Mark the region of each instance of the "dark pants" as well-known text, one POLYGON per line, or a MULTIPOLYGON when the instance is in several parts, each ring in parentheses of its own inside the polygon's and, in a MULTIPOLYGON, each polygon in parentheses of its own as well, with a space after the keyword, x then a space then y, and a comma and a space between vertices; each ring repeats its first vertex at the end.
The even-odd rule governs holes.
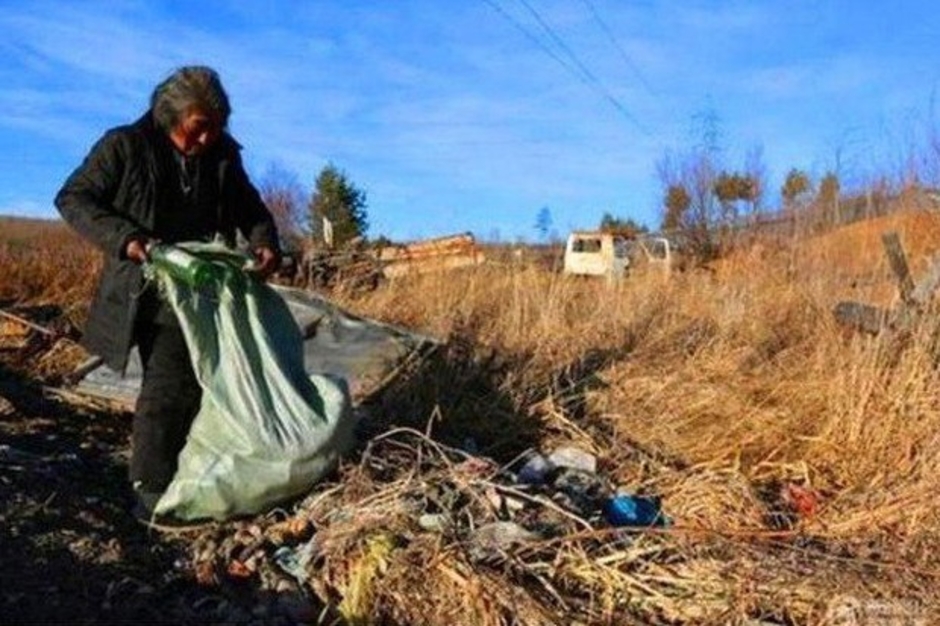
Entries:
POLYGON ((200 405, 201 389, 195 377, 181 329, 175 324, 156 323, 147 316, 138 321, 136 329, 137 341, 143 367, 142 387, 137 400, 133 423, 129 477, 132 483, 139 483, 139 490, 162 493, 172 480, 177 468, 177 458, 184 445, 191 425, 200 405))

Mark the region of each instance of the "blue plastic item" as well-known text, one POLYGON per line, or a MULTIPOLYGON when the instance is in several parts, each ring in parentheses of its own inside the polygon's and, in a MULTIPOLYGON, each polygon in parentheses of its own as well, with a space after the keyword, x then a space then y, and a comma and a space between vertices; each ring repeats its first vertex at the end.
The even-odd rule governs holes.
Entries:
POLYGON ((619 495, 606 499, 603 505, 603 513, 605 518, 611 525, 620 527, 629 526, 653 526, 662 527, 667 526, 672 522, 661 512, 661 498, 654 496, 619 495))

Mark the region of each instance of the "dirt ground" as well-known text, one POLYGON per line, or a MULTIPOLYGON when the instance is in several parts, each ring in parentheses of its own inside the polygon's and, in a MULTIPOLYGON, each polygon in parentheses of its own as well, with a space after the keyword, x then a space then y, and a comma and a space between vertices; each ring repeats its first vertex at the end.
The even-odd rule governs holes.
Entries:
POLYGON ((316 621, 316 608, 291 577, 271 565, 269 557, 277 547, 267 540, 262 529, 277 519, 243 520, 183 535, 162 533, 145 527, 131 515, 131 494, 126 480, 130 414, 67 400, 21 370, 37 361, 0 348, 0 563, 0 624, 203 624, 207 623, 272 624, 316 621))

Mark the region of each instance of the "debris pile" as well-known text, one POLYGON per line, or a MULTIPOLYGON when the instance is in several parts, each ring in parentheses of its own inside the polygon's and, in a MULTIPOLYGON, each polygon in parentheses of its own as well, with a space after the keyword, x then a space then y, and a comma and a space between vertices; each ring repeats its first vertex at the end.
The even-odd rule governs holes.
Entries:
POLYGON ((69 373, 88 355, 77 343, 79 333, 58 307, 50 305, 32 306, 11 306, 0 308, 0 362, 28 371, 34 378, 54 384, 65 382, 69 373))
POLYGON ((301 612, 329 615, 345 623, 441 623, 447 610, 456 615, 485 615, 496 605, 497 611, 489 614, 515 615, 518 624, 565 623, 565 617, 578 614, 593 622, 601 609, 588 597, 556 586, 566 550, 589 550, 593 557, 630 554, 636 548, 635 535, 622 527, 646 528, 668 524, 657 499, 617 494, 597 472, 594 457, 575 448, 559 448, 547 456, 533 451, 505 466, 442 444, 415 430, 400 427, 371 440, 356 465, 344 468, 341 483, 320 486, 288 513, 282 510, 254 520, 211 525, 191 545, 191 575, 205 585, 231 584, 233 580, 250 581, 261 591, 287 595, 301 612))
MULTIPOLYGON (((49 578, 49 595, 70 603, 59 608, 36 604, 21 581, 6 580, 2 608, 6 613, 53 617, 74 614, 97 621, 145 621, 149 623, 312 624, 375 623, 404 624, 527 624, 696 623, 723 623, 723 616, 747 614, 754 624, 815 623, 829 614, 832 598, 820 594, 836 577, 845 594, 864 597, 872 582, 871 560, 855 564, 835 542, 778 523, 773 530, 722 532, 688 525, 689 505, 670 489, 666 506, 679 520, 673 525, 655 496, 620 491, 607 477, 608 461, 571 446, 529 451, 503 464, 471 452, 472 440, 453 448, 418 430, 396 427, 375 436, 327 482, 316 485, 303 499, 257 516, 165 533, 134 524, 120 495, 125 479, 120 460, 130 423, 118 413, 64 411, 52 421, 45 407, 31 423, 20 418, 33 402, 24 393, 14 399, 0 458, 0 493, 11 493, 0 513, 6 524, 4 557, 21 579, 35 558, 31 545, 58 546, 63 562, 26 576, 49 578), (89 531, 76 535, 75 519, 89 531), (79 563, 82 577, 68 575, 79 563)), ((774 486, 774 494, 808 517, 819 504, 813 495, 787 484, 774 486)), ((927 615, 920 606, 911 604, 904 615, 927 615)), ((909 574, 897 567, 889 572, 898 579, 909 574)))
POLYGON ((413 274, 442 271, 477 265, 484 261, 484 254, 471 233, 467 232, 453 235, 421 240, 402 245, 394 245, 383 248, 378 252, 378 258, 382 262, 384 275, 389 278, 413 274))
POLYGON ((65 334, 61 329, 48 328, 42 323, 54 321, 60 311, 54 307, 8 307, 0 309, 0 351, 7 352, 20 352, 28 350, 33 353, 37 352, 45 345, 65 334))
MULTIPOLYGON (((718 466, 669 457, 622 437, 594 449, 592 432, 572 439, 607 457, 568 446, 533 449, 503 463, 478 454, 472 440, 453 448, 426 431, 386 426, 399 415, 377 415, 355 456, 299 500, 258 516, 173 531, 148 530, 130 519, 124 499, 128 416, 117 411, 95 411, 61 403, 44 395, 48 390, 5 374, 0 367, 0 476, 0 552, 8 574, 0 579, 0 614, 45 617, 44 621, 267 624, 559 624, 842 623, 847 619, 934 623, 935 573, 903 563, 915 550, 932 554, 935 535, 928 531, 899 554, 875 518, 868 524, 875 530, 853 537, 832 529, 839 510, 832 495, 787 479, 762 486, 718 466), (650 489, 624 489, 608 476, 614 472, 650 489), (726 523, 733 514, 747 519, 742 524, 726 523)), ((294 293, 289 301, 303 330, 309 369, 348 372, 360 401, 377 393, 403 372, 414 369, 436 345, 432 340, 403 334, 336 311, 308 294, 294 293), (387 345, 387 358, 362 358, 387 345)), ((34 364, 67 362, 66 343, 28 325, 11 323, 3 336, 20 346, 0 353, 0 362, 22 352, 34 364)), ((84 379, 83 398, 93 396, 93 384, 104 399, 133 401, 134 388, 111 398, 108 373, 96 368, 84 379)), ((49 324, 18 309, 14 314, 45 329, 49 324)))
POLYGON ((900 337, 910 332, 916 321, 928 310, 940 284, 940 258, 932 259, 928 272, 919 282, 915 283, 911 274, 907 257, 897 232, 891 230, 881 237, 886 256, 897 283, 899 302, 895 308, 887 309, 852 301, 839 302, 833 309, 833 315, 837 323, 846 328, 873 335, 885 330, 891 335, 900 337))
POLYGON ((357 239, 339 250, 316 248, 309 250, 301 260, 299 270, 294 279, 294 285, 312 290, 330 292, 339 289, 354 293, 375 290, 380 284, 384 277, 381 263, 371 251, 365 248, 363 242, 357 239))

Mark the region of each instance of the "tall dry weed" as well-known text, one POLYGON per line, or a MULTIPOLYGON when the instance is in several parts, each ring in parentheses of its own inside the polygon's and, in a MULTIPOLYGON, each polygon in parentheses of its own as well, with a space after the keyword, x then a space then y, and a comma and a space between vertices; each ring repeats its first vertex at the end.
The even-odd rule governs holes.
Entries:
MULTIPOLYGON (((469 331, 476 347, 514 356, 511 368, 498 374, 512 389, 518 415, 536 416, 542 426, 536 443, 548 448, 565 439, 596 453, 617 483, 627 491, 661 493, 667 510, 686 531, 710 533, 698 546, 710 545, 713 538, 756 537, 775 531, 806 533, 842 550, 848 562, 892 562, 877 578, 887 589, 912 571, 940 573, 940 561, 928 546, 940 547, 940 519, 935 502, 940 483, 940 404, 937 400, 940 325, 931 309, 907 335, 862 336, 846 332, 832 318, 833 305, 846 298, 887 306, 897 304, 897 287, 884 259, 880 238, 886 230, 900 231, 916 278, 940 246, 936 217, 920 215, 852 226, 847 235, 854 243, 848 247, 835 233, 811 240, 767 244, 742 251, 711 269, 671 275, 645 274, 612 284, 570 278, 525 267, 498 266, 461 273, 404 280, 353 304, 370 314, 411 324, 443 336, 469 331)), ((819 603, 831 579, 820 570, 796 584, 788 602, 819 603)), ((742 569, 772 555, 745 540, 748 549, 734 552, 730 560, 742 569)), ((714 578, 700 571, 696 590, 715 583, 727 599, 731 579, 726 572, 714 578)), ((593 569, 593 575, 612 581, 618 578, 593 569)), ((825 563, 829 547, 812 557, 825 563)))
MULTIPOLYGON (((940 466, 940 406, 937 397, 940 332, 933 307, 906 333, 864 336, 846 332, 832 318, 834 304, 847 299, 886 306, 896 306, 897 290, 881 249, 881 236, 890 229, 899 233, 917 278, 940 247, 940 228, 935 214, 894 215, 810 239, 760 242, 710 267, 671 275, 645 273, 617 282, 576 279, 522 264, 490 265, 442 274, 403 277, 369 294, 335 294, 336 301, 362 314, 429 333, 448 341, 438 358, 406 386, 393 387, 378 409, 380 425, 406 423, 506 460, 523 449, 573 443, 598 455, 604 473, 625 491, 659 493, 675 527, 627 542, 605 544, 602 537, 554 541, 552 549, 515 563, 519 580, 536 572, 544 589, 571 594, 554 600, 505 586, 492 571, 470 569, 454 546, 410 544, 406 551, 367 542, 338 548, 324 575, 335 576, 338 587, 359 589, 346 604, 351 616, 394 616, 397 620, 446 623, 460 612, 478 614, 479 623, 513 623, 504 606, 525 606, 525 622, 540 623, 543 607, 585 606, 589 623, 621 623, 625 610, 657 623, 739 623, 758 615, 783 623, 824 623, 837 594, 904 602, 914 616, 937 614, 935 585, 940 575, 940 520, 936 504, 940 466), (434 554, 434 582, 422 584, 448 597, 440 601, 414 602, 415 567, 427 554, 434 554)), ((45 242, 41 252, 5 257, 4 267, 18 267, 0 286, 0 297, 87 299, 89 254, 79 247, 66 266, 45 242)), ((395 520, 377 523, 394 535, 395 520)), ((356 486, 352 483, 344 493, 353 502, 356 486)), ((383 502, 382 515, 395 507, 383 502)))
POLYGON ((62 222, 0 218, 0 301, 20 305, 55 304, 62 307, 77 324, 84 320, 101 261, 98 253, 62 222))

